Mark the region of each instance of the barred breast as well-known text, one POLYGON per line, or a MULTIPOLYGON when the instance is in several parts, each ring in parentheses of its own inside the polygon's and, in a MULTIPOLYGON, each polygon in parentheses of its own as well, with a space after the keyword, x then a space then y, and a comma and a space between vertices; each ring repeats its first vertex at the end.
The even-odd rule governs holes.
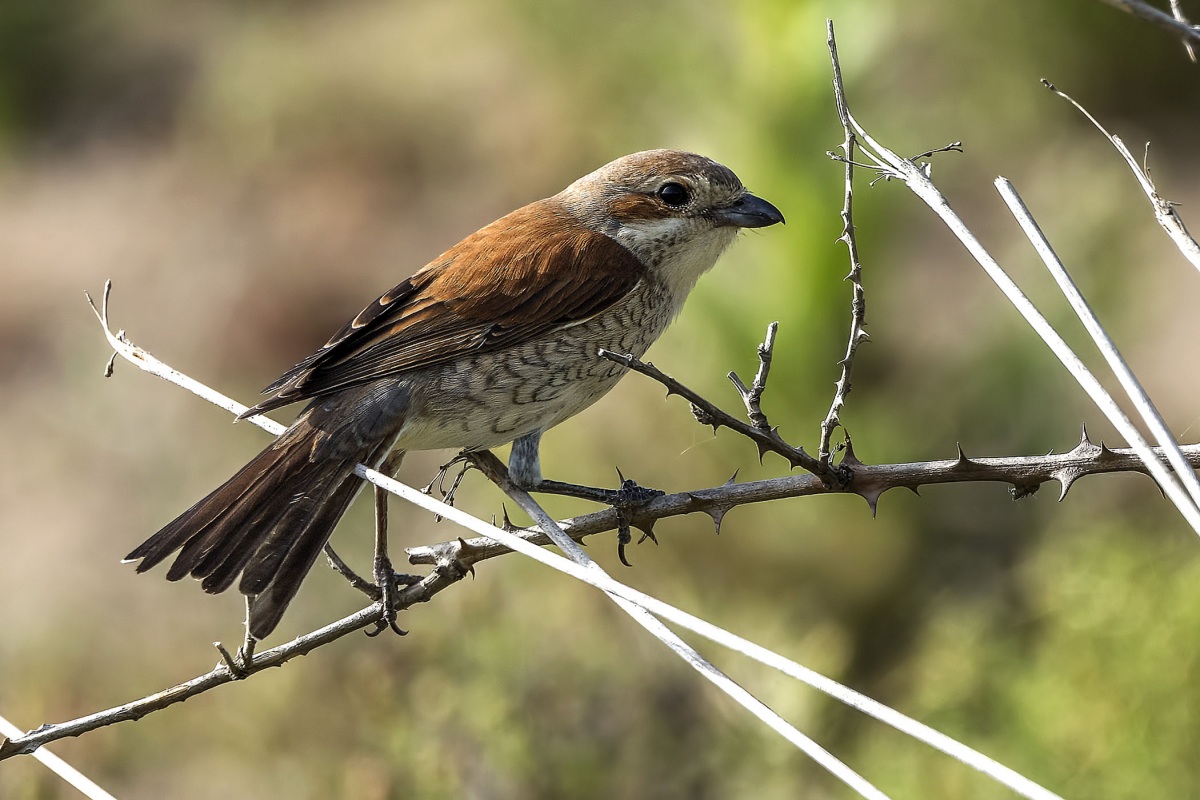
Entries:
POLYGON ((602 313, 548 337, 537 338, 516 347, 462 357, 444 365, 421 371, 401 381, 412 395, 408 417, 399 434, 395 447, 407 450, 454 448, 481 449, 502 445, 531 432, 547 429, 585 409, 613 388, 627 369, 597 355, 599 348, 640 357, 663 332, 677 311, 664 288, 649 281, 636 287, 626 298, 602 313))

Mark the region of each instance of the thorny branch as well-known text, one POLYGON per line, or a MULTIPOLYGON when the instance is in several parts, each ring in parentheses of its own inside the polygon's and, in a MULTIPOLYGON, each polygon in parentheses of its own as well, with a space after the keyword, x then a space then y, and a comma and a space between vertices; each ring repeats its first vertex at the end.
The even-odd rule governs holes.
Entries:
POLYGON ((823 464, 799 447, 788 444, 779 434, 777 428, 768 427, 764 429, 752 424, 748 424, 721 409, 713 403, 657 368, 649 362, 644 362, 630 354, 618 354, 601 348, 599 355, 656 381, 666 388, 668 395, 679 395, 690 402, 698 421, 716 430, 722 427, 728 428, 752 440, 758 448, 760 459, 768 452, 774 452, 788 460, 791 467, 800 466, 818 476, 831 486, 844 486, 844 479, 833 465, 823 464))
MULTIPOLYGON (((1064 499, 1074 482, 1085 475, 1132 472, 1147 474, 1147 468, 1132 449, 1112 449, 1089 440, 1085 432, 1079 444, 1066 453, 1026 456, 970 458, 960 450, 956 458, 935 461, 871 465, 853 463, 854 486, 841 492, 828 487, 815 475, 800 474, 670 494, 656 498, 637 510, 636 525, 651 525, 657 520, 699 512, 709 515, 718 531, 725 515, 736 506, 787 498, 850 492, 865 498, 874 514, 880 496, 889 489, 907 488, 915 492, 925 485, 973 482, 1007 482, 1014 500, 1034 495, 1047 480, 1060 483, 1059 499, 1064 499)), ((481 537, 406 549, 411 564, 435 564, 451 559, 468 566, 509 552, 508 548, 481 537), (461 547, 469 552, 460 555, 461 547)), ((612 508, 560 521, 561 528, 574 540, 617 529, 618 515, 612 508)), ((513 531, 538 546, 550 542, 535 526, 513 531)), ((1200 467, 1200 443, 1181 447, 1191 465, 1200 467)))
POLYGON ((727 376, 741 397, 746 407, 748 416, 753 426, 765 432, 769 432, 771 428, 769 421, 761 407, 761 399, 765 389, 773 357, 774 346, 778 328, 778 321, 769 324, 763 343, 758 348, 759 367, 751 386, 747 388, 736 372, 730 371, 727 376))
MULTIPOLYGON (((354 632, 374 625, 382 617, 382 604, 376 603, 358 612, 284 644, 245 658, 226 657, 209 672, 159 692, 119 706, 62 723, 43 725, 19 737, 0 741, 0 761, 18 755, 30 753, 44 745, 65 738, 78 736, 96 729, 120 722, 136 720, 224 684, 243 679, 269 668, 276 667, 354 632)), ((436 569, 418 584, 401 591, 398 600, 398 608, 407 608, 416 603, 423 602, 463 577, 453 569, 436 569)))
MULTIPOLYGON (((821 425, 818 459, 828 465, 832 456, 831 441, 834 430, 840 425, 840 413, 851 390, 851 378, 854 360, 859 344, 869 338, 865 328, 866 301, 862 280, 862 270, 853 221, 853 193, 854 155, 857 141, 850 124, 839 63, 835 55, 832 60, 834 73, 833 83, 835 104, 845 137, 841 148, 844 156, 845 176, 844 202, 841 214, 843 230, 839 240, 847 245, 851 268, 845 279, 852 282, 851 322, 846 350, 840 364, 841 370, 829 410, 821 425)), ((836 43, 830 30, 826 42, 832 53, 836 55, 836 43)))

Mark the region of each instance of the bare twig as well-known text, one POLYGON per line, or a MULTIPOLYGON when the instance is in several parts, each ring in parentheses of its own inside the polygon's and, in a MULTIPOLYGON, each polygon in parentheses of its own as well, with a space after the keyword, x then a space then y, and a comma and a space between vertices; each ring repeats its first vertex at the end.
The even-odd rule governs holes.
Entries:
MULTIPOLYGON (((32 756, 90 800, 116 800, 113 796, 103 789, 93 781, 58 756, 42 748, 33 753, 32 756)), ((22 730, 4 718, 0 716, 0 736, 22 736, 22 730)))
POLYGON ((1049 270, 1070 304, 1145 423, 1154 434, 1159 446, 1166 454, 1178 477, 1191 496, 1193 504, 1200 508, 1200 483, 1159 412, 1103 327, 1011 183, 1003 178, 997 178, 996 186, 1041 259, 1049 270))
MULTIPOLYGON (((101 324, 105 335, 114 352, 104 372, 106 378, 113 374, 113 358, 119 355, 146 372, 169 381, 226 410, 237 416, 249 408, 172 368, 129 341, 123 329, 113 333, 109 320, 109 302, 112 286, 111 280, 107 280, 103 289, 101 303, 98 309, 89 293, 85 292, 87 302, 101 324)), ((248 422, 276 436, 285 431, 285 426, 261 414, 248 418, 248 422)))
POLYGON ((843 475, 834 467, 820 462, 805 452, 803 448, 790 445, 779 436, 777 429, 762 430, 731 415, 651 364, 628 354, 619 354, 601 349, 598 355, 646 376, 661 384, 667 389, 668 395, 676 394, 689 401, 695 409, 700 409, 698 419, 714 428, 726 427, 749 438, 756 444, 761 458, 766 452, 774 452, 784 457, 792 467, 799 466, 817 475, 831 486, 845 487, 847 476, 843 475))
MULTIPOLYGON (((30 753, 45 744, 64 738, 73 737, 120 722, 136 720, 224 684, 245 678, 269 668, 281 666, 288 661, 358 630, 372 626, 380 619, 383 611, 381 603, 376 603, 351 615, 289 642, 254 655, 244 663, 236 663, 233 668, 223 661, 207 673, 165 690, 131 702, 63 723, 44 725, 30 732, 0 742, 0 761, 16 755, 30 753)), ((428 600, 434 595, 463 577, 453 570, 437 569, 418 584, 400 591, 397 604, 403 608, 428 600)))
MULTIPOLYGON (((1200 28, 1189 24, 1181 13, 1176 12, 1174 16, 1163 11, 1140 0, 1101 0, 1106 4, 1159 26, 1179 36, 1187 48, 1190 55, 1195 62, 1195 55, 1191 45, 1200 44, 1200 28)), ((1172 9, 1176 9, 1176 1, 1172 0, 1172 9)))
POLYGON ((761 399, 765 390, 773 356, 775 340, 779 323, 776 321, 769 324, 763 343, 758 348, 759 366, 751 387, 747 388, 736 372, 730 371, 727 376, 738 392, 747 410, 748 417, 755 428, 767 433, 772 431, 768 419, 761 408, 761 399))
POLYGON ((959 240, 1030 326, 1043 340, 1089 397, 1144 461, 1153 477, 1193 530, 1200 534, 1200 512, 1185 491, 1137 429, 1091 372, 1054 328, 1029 300, 956 213, 929 177, 926 169, 911 160, 902 158, 872 137, 857 121, 847 108, 846 116, 861 141, 860 148, 873 159, 879 160, 889 169, 901 177, 910 190, 939 216, 947 227, 959 240))
POLYGON ((861 277, 861 266, 853 221, 853 193, 854 155, 857 141, 849 122, 844 88, 831 24, 827 29, 827 46, 830 51, 834 78, 833 82, 835 106, 844 131, 844 140, 841 146, 844 158, 844 201, 841 213, 843 228, 839 241, 846 243, 850 260, 850 270, 845 279, 852 283, 851 321, 846 350, 840 363, 840 374, 835 386, 835 393, 828 412, 821 425, 818 459, 827 465, 832 457, 831 441, 834 430, 840 425, 840 413, 851 390, 851 378, 854 360, 859 344, 868 338, 865 328, 866 302, 861 277))
MULTIPOLYGON (((915 162, 932 156, 939 153, 963 153, 964 151, 961 142, 957 141, 949 144, 931 149, 910 157, 910 160, 915 162)), ((927 164, 923 166, 927 173, 931 169, 931 165, 927 164)))
MULTIPOLYGON (((1182 219, 1171 202, 1166 200, 1159 195, 1147 169, 1136 161, 1132 154, 1120 138, 1108 132, 1095 117, 1080 104, 1047 80, 1043 79, 1042 84, 1068 102, 1090 121, 1097 130, 1109 140, 1128 165, 1151 204, 1156 220, 1176 245, 1180 251, 1196 268, 1200 270, 1200 244, 1189 233, 1182 219)), ((1147 143, 1147 155, 1149 147, 1147 143)))

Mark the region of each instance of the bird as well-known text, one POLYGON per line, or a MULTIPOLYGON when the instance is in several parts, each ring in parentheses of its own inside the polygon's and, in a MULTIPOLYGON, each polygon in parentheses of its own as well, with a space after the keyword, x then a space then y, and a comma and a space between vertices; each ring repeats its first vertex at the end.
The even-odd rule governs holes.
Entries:
POLYGON ((538 454, 543 433, 598 401, 628 370, 599 356, 600 349, 640 358, 676 317, 700 276, 710 269, 741 231, 785 222, 777 207, 749 192, 727 166, 695 153, 660 148, 621 157, 582 177, 552 196, 526 205, 477 230, 369 304, 326 343, 263 390, 266 399, 239 415, 239 420, 306 400, 308 404, 284 432, 233 476, 134 549, 123 559, 144 573, 179 551, 165 576, 174 582, 190 574, 207 593, 222 593, 235 583, 249 602, 248 633, 259 641, 271 634, 363 483, 353 472, 357 464, 395 471, 405 452, 455 448, 469 453, 511 443, 510 476, 519 488, 602 499, 614 493, 543 479, 538 454))

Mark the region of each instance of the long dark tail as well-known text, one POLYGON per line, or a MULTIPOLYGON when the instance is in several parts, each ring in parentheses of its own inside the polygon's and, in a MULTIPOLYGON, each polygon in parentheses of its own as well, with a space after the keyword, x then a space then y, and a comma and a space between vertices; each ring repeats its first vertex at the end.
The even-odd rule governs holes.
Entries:
POLYGON ((330 430, 314 425, 306 413, 287 431, 227 481, 129 553, 125 561, 141 560, 136 571, 145 573, 177 550, 181 551, 165 576, 174 581, 189 575, 202 580, 202 588, 208 593, 223 593, 241 573, 239 591, 252 597, 249 625, 251 635, 261 640, 272 632, 363 482, 351 472, 358 462, 374 465, 384 457, 391 438, 362 437, 364 431, 330 430))

